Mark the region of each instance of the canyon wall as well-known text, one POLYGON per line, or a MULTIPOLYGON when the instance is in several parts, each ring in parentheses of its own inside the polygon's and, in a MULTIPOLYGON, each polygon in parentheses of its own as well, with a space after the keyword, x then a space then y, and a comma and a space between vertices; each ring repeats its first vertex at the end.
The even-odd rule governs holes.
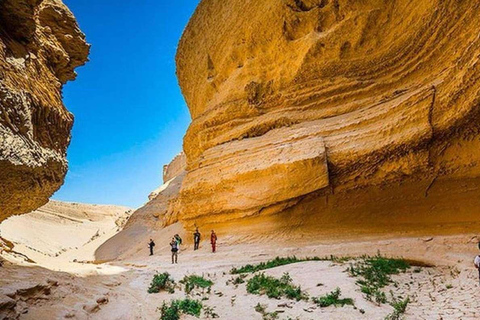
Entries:
POLYGON ((165 183, 179 175, 181 172, 185 170, 186 166, 186 158, 184 152, 182 152, 177 155, 174 158, 169 164, 164 165, 163 170, 163 183, 165 183))
POLYGON ((70 133, 73 123, 73 115, 67 111, 62 102, 62 87, 67 81, 76 79, 74 69, 87 61, 89 46, 85 41, 85 36, 80 30, 73 15, 60 0, 2 0, 0 4, 0 221, 11 215, 29 212, 48 202, 48 198, 62 185, 67 170, 66 151, 70 141, 70 133))
POLYGON ((479 137, 480 71, 480 5, 478 1, 348 0, 240 0, 224 1, 202 0, 180 39, 176 58, 178 80, 192 116, 192 122, 184 139, 184 150, 187 160, 186 174, 168 222, 182 221, 186 224, 224 222, 247 217, 274 216, 275 223, 297 224, 326 223, 452 222, 477 220, 480 201, 480 141, 479 137))
MULTIPOLYGON (((178 80, 192 116, 192 122, 184 138, 185 170, 166 177, 167 182, 151 196, 151 201, 133 214, 125 229, 97 250, 97 259, 107 260, 136 254, 150 238, 168 237, 178 221, 187 233, 186 242, 191 241, 190 234, 198 225, 203 233, 213 227, 222 239, 238 236, 242 242, 258 239, 262 241, 301 238, 330 240, 342 236, 354 237, 360 234, 389 233, 428 235, 439 233, 467 233, 480 228, 480 133, 480 5, 479 1, 347 0, 236 0, 226 1, 202 0, 180 39, 176 60, 178 80), (125 242, 140 243, 133 248, 121 248, 125 242)), ((178 166, 166 165, 166 172, 178 166)))
MULTIPOLYGON (((178 203, 178 196, 181 185, 185 176, 185 170, 177 171, 177 176, 170 176, 168 181, 149 195, 149 201, 143 206, 134 211, 127 222, 124 229, 101 245, 95 252, 95 256, 98 261, 107 261, 130 256, 136 256, 141 251, 145 249, 150 238, 154 238, 158 244, 157 251, 162 244, 167 245, 170 241, 172 235, 176 233, 183 234, 182 228, 177 228, 174 233, 164 232, 166 226, 175 220, 178 203)), ((166 167, 178 165, 178 155, 166 167)))

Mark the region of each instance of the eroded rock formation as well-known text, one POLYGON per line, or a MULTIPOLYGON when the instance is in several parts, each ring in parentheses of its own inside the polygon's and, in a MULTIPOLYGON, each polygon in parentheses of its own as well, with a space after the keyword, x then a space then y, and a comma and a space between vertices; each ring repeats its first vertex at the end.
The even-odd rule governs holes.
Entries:
POLYGON ((202 0, 181 38, 176 58, 178 79, 193 119, 184 140, 187 168, 173 220, 214 222, 261 214, 301 214, 305 223, 311 219, 324 222, 436 221, 450 222, 476 220, 480 196, 479 106, 480 102, 480 3, 474 0, 456 1, 369 0, 365 1, 339 0, 238 0, 226 1, 202 0))
POLYGON ((174 178, 180 174, 185 170, 186 166, 186 158, 184 152, 182 152, 177 155, 174 158, 169 164, 164 165, 163 170, 163 183, 165 183, 174 178))
POLYGON ((0 221, 13 214, 29 212, 46 203, 48 199, 63 183, 64 176, 67 170, 66 149, 69 144, 73 117, 62 104, 62 87, 67 81, 75 79, 74 69, 86 62, 90 47, 85 41, 85 36, 80 30, 73 15, 60 0, 2 0, 0 4, 0 221))

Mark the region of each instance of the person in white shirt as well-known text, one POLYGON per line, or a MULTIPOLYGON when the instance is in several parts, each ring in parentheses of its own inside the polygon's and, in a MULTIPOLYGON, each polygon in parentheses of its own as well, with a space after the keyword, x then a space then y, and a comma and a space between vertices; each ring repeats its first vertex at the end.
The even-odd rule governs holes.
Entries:
MULTIPOLYGON (((480 255, 477 255, 474 260, 474 264, 477 269, 478 269, 479 273, 479 285, 480 283, 480 255)), ((480 247, 480 244, 479 245, 480 247)))

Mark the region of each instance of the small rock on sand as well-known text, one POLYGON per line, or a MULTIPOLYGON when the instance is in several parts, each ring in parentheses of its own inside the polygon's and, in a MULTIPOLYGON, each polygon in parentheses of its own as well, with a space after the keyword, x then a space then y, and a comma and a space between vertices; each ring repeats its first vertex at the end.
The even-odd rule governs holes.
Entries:
POLYGON ((94 313, 98 311, 99 311, 100 307, 99 307, 98 303, 91 303, 83 306, 83 308, 86 312, 90 313, 94 313))
POLYGON ((109 301, 107 297, 103 296, 102 296, 98 298, 97 297, 96 302, 101 305, 102 304, 107 304, 109 301))

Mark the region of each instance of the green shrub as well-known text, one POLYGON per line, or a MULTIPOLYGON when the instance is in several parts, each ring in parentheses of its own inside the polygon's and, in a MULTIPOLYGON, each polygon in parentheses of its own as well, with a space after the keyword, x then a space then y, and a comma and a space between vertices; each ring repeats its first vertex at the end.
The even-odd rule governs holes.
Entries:
POLYGON ((353 299, 349 298, 344 298, 340 299, 341 292, 340 288, 337 287, 335 290, 327 294, 327 295, 312 299, 318 306, 323 307, 327 307, 332 305, 336 306, 353 305, 354 305, 354 303, 353 299))
POLYGON ((157 293, 163 290, 168 292, 170 293, 174 293, 175 283, 175 281, 171 278, 169 273, 167 272, 163 272, 165 273, 159 273, 155 274, 153 278, 149 288, 148 289, 148 293, 157 293))
POLYGON ((247 282, 247 292, 260 295, 264 294, 271 298, 279 299, 282 297, 286 297, 290 299, 300 301, 298 300, 307 299, 306 294, 302 292, 301 288, 292 284, 292 280, 287 272, 279 279, 269 276, 267 276, 263 273, 260 274, 256 275, 247 282))
POLYGON ((394 311, 390 314, 386 316, 385 320, 400 320, 405 312, 410 300, 408 296, 405 300, 399 299, 395 299, 395 297, 391 303, 391 304, 394 309, 394 311))
POLYGON ((179 305, 172 302, 169 305, 165 302, 164 301, 160 309, 161 313, 161 315, 160 319, 163 320, 179 320, 180 318, 180 311, 178 306, 179 305))
POLYGON ((343 262, 347 261, 351 259, 350 257, 338 257, 331 255, 332 256, 322 258, 316 257, 298 258, 294 256, 282 258, 283 257, 277 257, 272 260, 254 265, 249 264, 239 268, 232 268, 230 272, 232 274, 251 273, 268 269, 289 264, 308 261, 324 261, 343 262))
POLYGON ((361 285, 361 292, 365 294, 368 300, 373 301, 374 301, 379 304, 385 303, 387 302, 387 298, 385 293, 379 290, 379 288, 371 285, 365 284, 365 282, 361 280, 357 281, 358 282, 356 283, 361 285))
POLYGON ((189 275, 191 276, 186 276, 179 282, 185 285, 185 291, 186 293, 190 293, 193 289, 198 288, 206 289, 210 290, 211 286, 213 285, 213 281, 204 278, 204 277, 196 275, 189 275))
POLYGON ((199 301, 186 298, 186 299, 181 300, 177 300, 179 303, 179 309, 180 309, 182 313, 194 316, 199 317, 203 306, 201 302, 199 301))
POLYGON ((392 282, 391 277, 392 274, 397 274, 400 272, 405 272, 410 266, 404 259, 393 259, 384 257, 379 254, 373 257, 364 256, 359 260, 351 264, 349 268, 347 269, 351 276, 360 277, 357 283, 361 288, 361 291, 365 294, 367 299, 372 301, 374 300, 378 303, 384 303, 387 301, 384 293, 379 290, 392 282))
POLYGON ((186 314, 194 316, 199 317, 203 307, 201 302, 187 298, 182 300, 173 300, 168 304, 164 302, 161 308, 161 320, 179 320, 181 314, 186 314))

